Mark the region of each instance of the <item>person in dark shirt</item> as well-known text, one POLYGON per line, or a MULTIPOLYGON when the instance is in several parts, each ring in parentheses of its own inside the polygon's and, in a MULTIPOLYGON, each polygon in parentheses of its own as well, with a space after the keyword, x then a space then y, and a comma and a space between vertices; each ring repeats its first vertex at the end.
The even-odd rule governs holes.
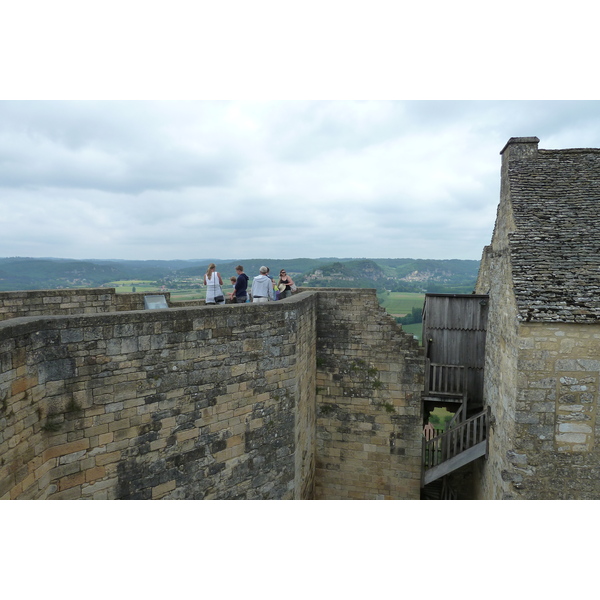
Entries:
POLYGON ((231 294, 231 298, 233 302, 238 303, 245 303, 247 300, 247 289, 249 277, 243 272, 243 266, 241 265, 236 266, 237 278, 234 288, 234 290, 231 294))
POLYGON ((280 277, 277 286, 280 292, 279 297, 281 299, 291 296, 293 289, 295 289, 295 285, 291 277, 287 275, 285 270, 282 269, 280 272, 280 277))

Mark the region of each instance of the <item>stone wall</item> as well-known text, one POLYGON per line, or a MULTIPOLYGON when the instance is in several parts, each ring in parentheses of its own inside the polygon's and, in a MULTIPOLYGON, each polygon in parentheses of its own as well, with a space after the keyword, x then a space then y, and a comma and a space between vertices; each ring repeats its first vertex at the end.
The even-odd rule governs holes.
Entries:
MULTIPOLYGON (((0 293, 0 321, 25 316, 92 314, 120 311, 144 310, 144 295, 135 293, 117 294, 114 288, 89 288, 87 289, 41 290, 4 292, 0 293)), ((160 293, 165 296, 170 306, 170 293, 160 293)))
POLYGON ((556 324, 522 323, 519 330, 518 387, 513 438, 505 451, 506 467, 499 473, 504 489, 504 497, 528 499, 598 499, 600 495, 600 425, 598 421, 598 390, 600 382, 600 333, 597 326, 580 324, 556 324))
POLYGON ((51 314, 73 314, 110 312, 116 310, 114 289, 99 289, 65 290, 43 290, 6 292, 0 293, 0 320, 16 318, 23 316, 41 316, 51 314))
POLYGON ((0 323, 0 498, 190 498, 298 498, 311 496, 313 487, 315 390, 316 294, 307 294, 278 303, 126 312, 92 315, 13 319, 0 323))
POLYGON ((317 448, 316 499, 420 499, 422 421, 421 416, 421 397, 424 371, 422 350, 413 336, 402 331, 401 327, 378 304, 374 290, 335 290, 319 294, 318 343, 317 350, 317 448))
MULTIPOLYGON (((486 339, 486 351, 484 371, 484 401, 490 408, 490 426, 488 434, 488 460, 480 459, 473 464, 475 497, 479 499, 495 499, 512 498, 510 484, 500 476, 511 467, 509 459, 514 451, 514 431, 517 408, 518 370, 518 313, 512 281, 512 268, 508 238, 515 228, 510 201, 506 159, 503 163, 501 194, 491 245, 483 250, 475 293, 489 295, 489 306, 486 339)), ((526 144, 509 147, 510 151, 526 149, 526 144)))
MULTIPOLYGON (((195 306, 160 310, 13 318, 0 323, 0 498, 176 499, 349 498, 418 498, 420 477, 422 356, 418 345, 378 306, 374 290, 305 291, 286 300, 260 305, 195 306)), ((128 306, 138 306, 144 295, 128 295, 128 306)))
POLYGON ((518 371, 518 357, 519 347, 516 303, 510 282, 510 262, 508 252, 502 245, 485 248, 476 293, 489 293, 489 307, 486 338, 486 351, 484 371, 484 387, 483 396, 486 405, 490 407, 490 426, 488 436, 488 460, 479 459, 473 466, 474 472, 475 498, 480 499, 496 499, 511 498, 510 485, 499 476, 510 468, 508 457, 514 450, 515 425, 519 376, 518 371))

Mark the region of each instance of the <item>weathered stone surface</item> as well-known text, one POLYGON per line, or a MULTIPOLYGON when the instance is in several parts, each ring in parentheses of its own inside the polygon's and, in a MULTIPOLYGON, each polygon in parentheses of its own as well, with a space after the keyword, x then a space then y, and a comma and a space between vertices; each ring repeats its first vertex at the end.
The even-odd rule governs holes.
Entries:
POLYGON ((343 290, 336 301, 319 302, 319 296, 330 292, 306 292, 281 302, 264 305, 189 306, 158 311, 124 310, 139 304, 140 294, 118 300, 104 289, 97 315, 89 311, 90 293, 79 290, 68 304, 60 294, 28 292, 11 305, 26 315, 28 305, 44 304, 52 316, 6 318, 0 325, 1 350, 0 370, 0 497, 19 498, 164 499, 177 498, 262 499, 313 498, 319 474, 317 452, 328 455, 325 435, 316 447, 317 349, 330 342, 337 323, 343 322, 347 332, 334 341, 336 357, 343 356, 349 368, 340 370, 337 390, 354 389, 340 405, 340 415, 349 415, 345 461, 357 473, 344 495, 332 489, 332 497, 360 497, 418 498, 420 431, 418 415, 422 371, 420 353, 411 336, 403 335, 377 304, 374 290, 343 290), (401 357, 417 359, 404 369, 401 357), (385 376, 372 370, 370 361, 375 361, 385 376))
POLYGON ((403 332, 379 306, 371 293, 335 290, 319 295, 319 308, 317 363, 317 439, 316 498, 346 499, 357 497, 368 499, 387 498, 418 499, 420 490, 421 400, 424 366, 422 351, 411 336, 403 332))

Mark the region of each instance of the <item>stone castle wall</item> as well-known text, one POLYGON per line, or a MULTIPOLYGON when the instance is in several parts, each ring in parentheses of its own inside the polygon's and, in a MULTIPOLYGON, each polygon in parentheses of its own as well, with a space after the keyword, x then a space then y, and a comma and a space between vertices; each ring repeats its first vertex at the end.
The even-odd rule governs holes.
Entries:
MULTIPOLYGON (((373 291, 318 292, 309 290, 286 300, 260 305, 195 306, 146 311, 129 311, 13 318, 0 322, 0 498, 137 498, 144 499, 370 497, 415 497, 413 490, 419 479, 412 460, 420 451, 419 403, 410 395, 422 374, 411 337, 396 329, 390 335, 373 291), (359 431, 343 433, 348 466, 370 453, 386 455, 362 468, 363 483, 344 495, 318 480, 321 475, 327 479, 329 454, 341 453, 337 439, 328 440, 317 430, 317 391, 321 382, 332 379, 340 390, 355 387, 355 372, 334 371, 346 360, 360 366, 374 360, 378 383, 367 410, 364 395, 347 394, 345 403, 359 407, 348 412, 368 416, 370 447, 358 442, 359 431), (390 365, 400 361, 406 352, 417 360, 401 377, 390 365), (366 474, 377 465, 378 480, 366 482, 366 474), (390 477, 407 477, 409 483, 390 483, 390 477), (328 339, 343 322, 336 344, 328 339), (353 306, 350 317, 342 313, 353 306)), ((129 307, 143 303, 143 295, 127 294, 129 307)), ((319 404, 328 404, 328 396, 319 396, 319 404)), ((71 308, 55 306, 57 312, 71 308)))
POLYGON ((23 498, 292 498, 311 493, 314 447, 309 420, 314 414, 315 388, 315 295, 299 300, 293 299, 266 307, 238 305, 114 313, 100 315, 14 319, 0 324, 0 353, 2 369, 0 384, 0 497, 23 498))
POLYGON ((473 463, 475 495, 476 499, 497 499, 512 498, 510 484, 500 476, 511 468, 509 458, 514 453, 515 425, 518 391, 518 313, 512 279, 512 267, 509 242, 510 235, 516 229, 510 201, 510 188, 508 178, 508 156, 525 156, 533 149, 529 144, 514 144, 506 147, 502 163, 500 200, 491 244, 484 248, 475 291, 479 294, 488 294, 489 298, 483 395, 486 405, 490 407, 490 426, 488 432, 488 458, 473 463))
MULTIPOLYGON (((46 290, 4 292, 0 293, 0 321, 25 316, 92 314, 120 311, 144 310, 144 295, 132 293, 122 294, 116 294, 114 288, 89 288, 83 289, 46 290)), ((170 293, 161 293, 170 305, 170 293)))
POLYGON ((600 333, 595 325, 522 323, 519 329, 518 386, 513 437, 510 447, 506 449, 505 456, 508 464, 500 473, 505 497, 528 499, 598 499, 600 491, 600 426, 598 422, 600 373, 600 333))
POLYGON ((376 296, 369 290, 338 291, 319 295, 317 398, 317 450, 316 499, 420 499, 422 421, 421 416, 421 399, 424 371, 422 350, 415 339, 401 330, 393 318, 378 306, 376 296))
POLYGON ((474 465, 474 473, 475 497, 479 499, 498 499, 511 498, 510 484, 502 479, 500 474, 512 468, 508 458, 514 453, 515 426, 519 378, 518 366, 519 354, 519 347, 516 304, 510 278, 510 262, 507 249, 499 242, 497 246, 486 248, 484 252, 476 292, 489 294, 489 306, 486 339, 486 351, 484 371, 484 388, 483 395, 485 402, 490 408, 490 427, 488 433, 488 459, 477 461, 474 465))

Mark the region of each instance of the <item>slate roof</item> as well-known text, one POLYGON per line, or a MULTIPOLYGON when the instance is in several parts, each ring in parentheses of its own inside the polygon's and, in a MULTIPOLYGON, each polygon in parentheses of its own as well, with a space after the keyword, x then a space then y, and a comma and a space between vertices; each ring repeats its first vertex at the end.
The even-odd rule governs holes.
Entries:
POLYGON ((508 179, 510 186, 510 195, 516 229, 509 237, 514 287, 520 319, 526 321, 587 323, 600 322, 600 149, 568 149, 564 150, 538 150, 537 156, 526 159, 517 159, 508 161, 508 179))

